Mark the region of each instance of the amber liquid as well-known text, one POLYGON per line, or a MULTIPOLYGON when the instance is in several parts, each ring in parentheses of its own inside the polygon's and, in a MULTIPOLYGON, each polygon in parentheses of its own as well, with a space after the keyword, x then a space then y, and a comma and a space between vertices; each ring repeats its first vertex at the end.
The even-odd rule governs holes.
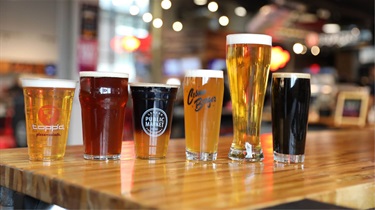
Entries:
POLYGON ((158 159, 166 157, 170 136, 172 120, 173 107, 178 88, 164 87, 131 87, 133 103, 133 121, 134 131, 135 151, 137 158, 146 159, 158 159))
POLYGON ((184 88, 184 109, 185 129, 186 149, 187 151, 195 154, 204 153, 213 154, 211 153, 217 153, 219 134, 220 136, 220 127, 222 108, 224 89, 224 82, 223 78, 213 78, 191 77, 186 77, 183 84, 184 88))
MULTIPOLYGON (((245 143, 248 142, 252 147, 255 159, 262 159, 261 144, 259 134, 265 95, 271 59, 271 46, 267 45, 251 44, 234 44, 230 45, 227 45, 227 56, 226 61, 227 65, 233 112, 234 137, 231 149, 239 151, 245 150, 245 143)), ((237 159, 245 159, 239 152, 238 155, 229 156, 230 158, 237 159)))
POLYGON ((85 155, 92 156, 96 159, 116 159, 110 157, 115 157, 121 154, 122 140, 124 131, 125 109, 128 97, 128 78, 90 77, 80 77, 80 93, 79 98, 81 106, 82 116, 83 144, 84 142, 85 155))
POLYGON ((24 87, 25 108, 27 135, 28 151, 30 160, 40 160, 45 161, 62 159, 64 157, 68 134, 72 104, 75 89, 65 88, 46 88, 24 87))

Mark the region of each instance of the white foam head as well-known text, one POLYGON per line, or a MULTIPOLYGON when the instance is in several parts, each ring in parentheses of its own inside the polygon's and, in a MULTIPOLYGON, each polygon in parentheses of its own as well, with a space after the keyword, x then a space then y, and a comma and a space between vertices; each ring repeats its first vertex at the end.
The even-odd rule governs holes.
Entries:
POLYGON ((272 46, 272 37, 268 35, 260 34, 229 34, 231 35, 227 35, 226 40, 227 45, 234 44, 260 44, 272 46))
POLYGON ((158 83, 145 83, 139 82, 137 83, 130 83, 129 86, 132 87, 156 87, 173 88, 179 88, 179 85, 164 84, 158 83))
POLYGON ((77 82, 78 81, 60 79, 56 79, 40 78, 22 78, 20 79, 21 81, 22 87, 32 87, 51 88, 76 88, 77 82))
POLYGON ((107 77, 124 78, 129 78, 129 75, 127 73, 115 72, 108 72, 90 71, 81 71, 80 73, 80 77, 97 77, 95 78, 102 77, 107 77))
POLYGON ((218 78, 223 78, 223 71, 221 70, 215 70, 201 69, 197 69, 195 70, 189 70, 185 73, 185 77, 201 77, 218 78))
POLYGON ((298 78, 309 79, 311 78, 310 74, 306 73, 288 73, 282 72, 284 73, 273 73, 272 76, 274 78, 298 78))

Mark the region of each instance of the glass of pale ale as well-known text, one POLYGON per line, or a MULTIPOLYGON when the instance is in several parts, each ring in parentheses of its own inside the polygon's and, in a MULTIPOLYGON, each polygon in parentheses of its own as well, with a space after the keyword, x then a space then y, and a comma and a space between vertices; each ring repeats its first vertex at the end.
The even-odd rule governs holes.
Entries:
POLYGON ((34 78, 30 79, 25 78, 21 80, 23 88, 25 103, 25 110, 27 139, 29 159, 33 161, 50 161, 63 159, 65 152, 68 135, 73 98, 77 82, 72 80, 52 79, 45 78, 41 79, 34 78))
POLYGON ((135 154, 137 158, 144 159, 160 159, 166 157, 170 137, 174 103, 176 98, 179 85, 173 85, 150 83, 132 83, 130 86, 133 104, 133 131, 135 147, 135 154))
POLYGON ((186 158, 189 160, 193 160, 212 161, 217 159, 217 154, 220 131, 220 126, 222 110, 224 90, 223 70, 203 70, 190 70, 186 72, 183 83, 184 107, 185 134, 186 144, 186 158))
POLYGON ((232 34, 227 36, 226 45, 226 60, 233 112, 233 140, 228 157, 233 160, 238 160, 254 162, 263 160, 264 156, 261 146, 260 137, 260 131, 263 107, 267 84, 271 58, 272 37, 267 35, 259 34, 232 34))
POLYGON ((272 125, 274 160, 278 162, 289 163, 304 163, 305 154, 304 156, 308 120, 309 108, 311 91, 310 82, 310 74, 302 73, 272 73, 271 92, 271 103, 272 125))
POLYGON ((122 142, 124 131, 125 113, 125 109, 128 98, 128 74, 124 73, 114 72, 82 71, 84 72, 80 72, 80 87, 79 98, 81 106, 82 126, 84 149, 84 158, 91 160, 116 160, 120 159, 122 147, 122 142))

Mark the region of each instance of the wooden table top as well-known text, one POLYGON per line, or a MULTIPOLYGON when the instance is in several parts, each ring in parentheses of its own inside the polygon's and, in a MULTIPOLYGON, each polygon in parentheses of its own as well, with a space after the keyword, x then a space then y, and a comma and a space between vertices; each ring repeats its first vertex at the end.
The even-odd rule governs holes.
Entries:
POLYGON ((232 161, 227 158, 232 137, 221 137, 219 145, 218 160, 214 162, 196 162, 186 161, 184 151, 185 144, 183 140, 171 140, 169 147, 169 152, 166 159, 153 161, 134 159, 133 142, 124 142, 122 157, 120 161, 91 161, 83 159, 83 146, 68 146, 64 160, 52 162, 29 162, 26 148, 0 150, 0 185, 31 196, 49 203, 53 203, 66 208, 103 208, 107 209, 118 208, 205 209, 219 208, 224 209, 234 208, 243 209, 268 207, 283 203, 301 200, 306 198, 352 208, 370 208, 375 207, 374 195, 375 191, 374 177, 374 129, 351 129, 349 130, 314 131, 308 132, 307 138, 305 163, 301 165, 286 165, 273 162, 271 135, 267 134, 262 135, 262 145, 265 155, 265 160, 261 163, 247 163, 232 161))

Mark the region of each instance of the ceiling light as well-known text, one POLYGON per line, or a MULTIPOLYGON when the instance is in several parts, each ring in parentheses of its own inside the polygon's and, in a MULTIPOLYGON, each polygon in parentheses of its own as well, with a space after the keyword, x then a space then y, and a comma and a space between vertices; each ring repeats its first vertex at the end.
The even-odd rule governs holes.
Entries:
POLYGON ((311 49, 311 53, 315 56, 317 56, 320 52, 320 48, 317 46, 313 46, 311 49))
POLYGON ((207 0, 194 0, 194 3, 197 5, 201 6, 207 4, 207 0))
POLYGON ((143 14, 142 18, 144 22, 148 22, 147 23, 151 22, 153 17, 151 13, 146 13, 144 14, 143 14))
POLYGON ((153 26, 156 28, 161 28, 163 24, 163 21, 159 18, 157 18, 153 20, 153 26))
POLYGON ((174 31, 178 32, 182 30, 183 26, 183 24, 181 22, 177 21, 173 23, 172 27, 174 31))
POLYGON ((161 7, 166 10, 170 9, 172 5, 171 1, 169 0, 163 0, 161 3, 161 7))
POLYGON ((139 14, 140 9, 139 8, 139 7, 134 5, 129 8, 129 13, 134 16, 139 14))
POLYGON ((234 11, 236 15, 242 17, 246 16, 247 12, 245 8, 240 6, 241 7, 236 7, 234 11))
POLYGON ((293 50, 295 54, 300 54, 303 52, 303 48, 304 49, 302 44, 300 43, 295 43, 293 46, 293 50))
POLYGON ((229 18, 226 16, 221 16, 219 19, 219 24, 222 26, 227 26, 229 23, 229 18))
POLYGON ((208 6, 208 10, 212 12, 216 12, 218 9, 218 4, 215 2, 213 1, 209 3, 208 6))
POLYGON ((322 28, 323 32, 328 33, 336 33, 340 32, 340 26, 337 24, 324 24, 322 28))

